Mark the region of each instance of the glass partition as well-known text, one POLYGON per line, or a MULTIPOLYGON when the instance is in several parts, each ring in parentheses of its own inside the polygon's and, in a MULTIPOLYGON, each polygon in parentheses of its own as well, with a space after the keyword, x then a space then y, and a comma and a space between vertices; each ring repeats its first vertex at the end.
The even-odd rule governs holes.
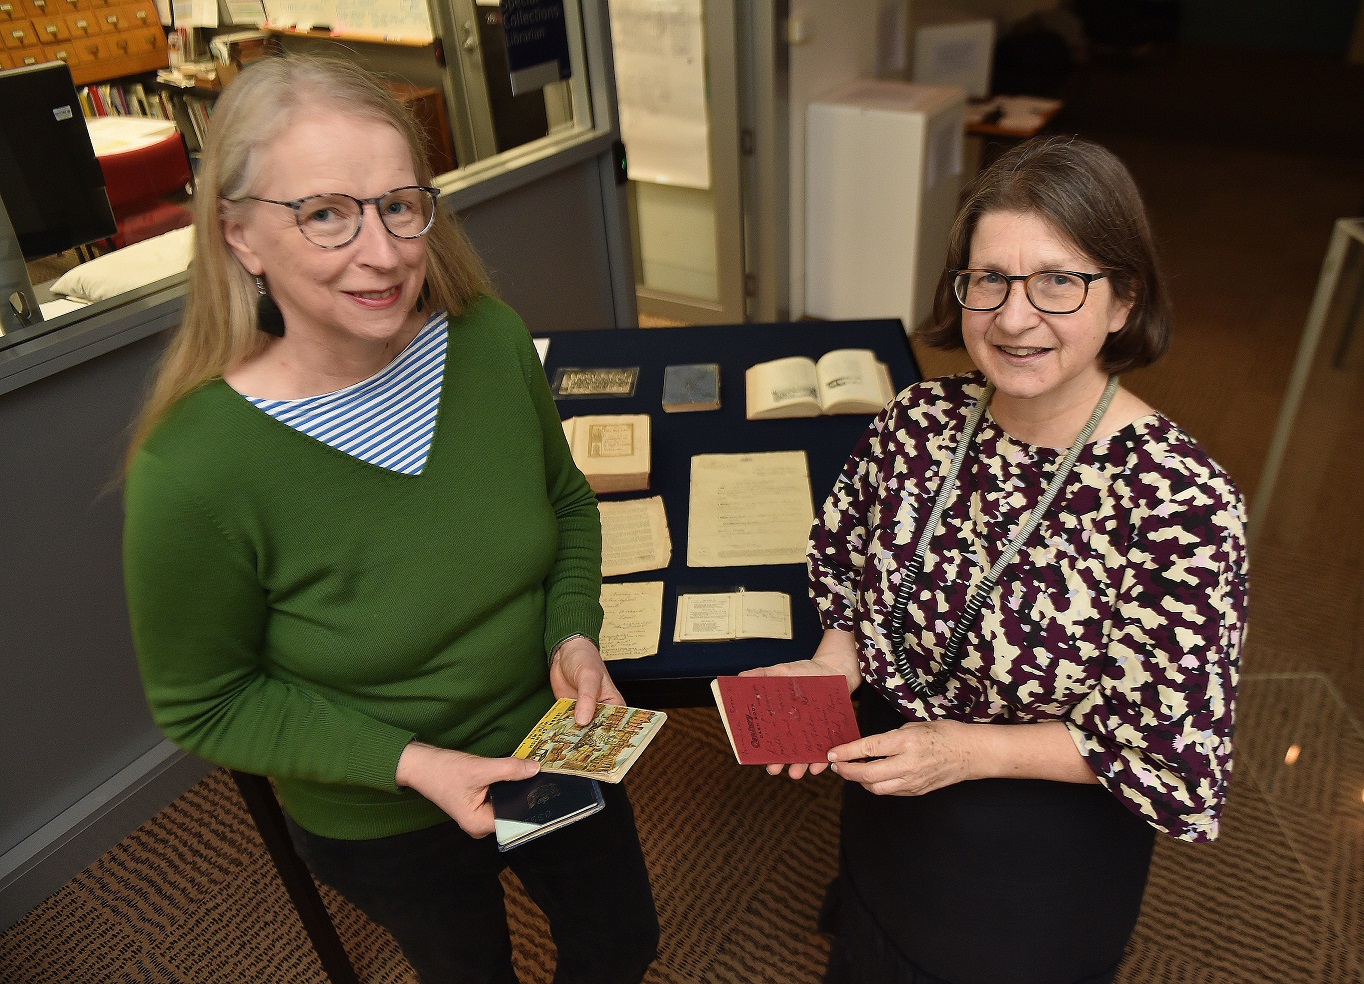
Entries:
MULTIPOLYGON (((516 184, 519 170, 612 132, 614 90, 592 78, 587 20, 595 51, 609 52, 609 39, 597 38, 602 17, 600 0, 429 0, 430 38, 384 43, 370 36, 302 29, 271 31, 286 51, 324 52, 350 58, 392 80, 394 91, 422 123, 447 208, 478 197, 474 187, 490 182, 501 191, 516 184)), ((25 265, 46 320, 22 330, 0 335, 0 348, 101 312, 149 287, 180 286, 188 259, 182 242, 169 251, 161 242, 134 242, 118 250, 105 245, 34 259, 25 265)), ((216 94, 203 88, 176 90, 143 76, 114 82, 118 100, 135 90, 139 99, 176 107, 175 118, 194 158, 216 94)), ((339 0, 294 0, 296 7, 323 11, 340 7, 339 0)), ((214 31, 199 29, 199 45, 205 54, 214 31)), ((224 26, 218 33, 240 29, 224 26)))

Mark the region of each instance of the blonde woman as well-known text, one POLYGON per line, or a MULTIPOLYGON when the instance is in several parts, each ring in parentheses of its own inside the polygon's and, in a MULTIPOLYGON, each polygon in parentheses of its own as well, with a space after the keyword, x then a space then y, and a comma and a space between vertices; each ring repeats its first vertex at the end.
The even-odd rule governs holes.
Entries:
POLYGON ((175 742, 217 764, 272 777, 300 853, 315 872, 392 933, 425 983, 516 981, 498 874, 509 864, 551 921, 562 982, 638 982, 655 954, 658 922, 629 803, 620 787, 607 788, 605 811, 503 855, 493 842, 489 784, 533 775, 534 764, 506 757, 557 695, 578 698, 583 719, 596 701, 621 702, 594 642, 600 630, 600 531, 595 499, 569 454, 541 366, 522 321, 490 295, 486 274, 437 196, 414 123, 377 80, 342 62, 290 56, 257 63, 231 84, 216 106, 198 185, 195 260, 185 321, 171 345, 131 448, 127 475, 125 557, 128 599, 147 698, 158 723, 175 742), (608 920, 577 904, 587 886, 614 903, 608 920))

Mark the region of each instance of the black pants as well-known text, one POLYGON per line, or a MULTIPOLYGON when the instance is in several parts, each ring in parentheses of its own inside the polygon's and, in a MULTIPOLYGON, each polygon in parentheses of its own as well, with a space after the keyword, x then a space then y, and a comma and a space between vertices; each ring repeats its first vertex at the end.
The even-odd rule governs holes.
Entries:
POLYGON ((452 821, 415 832, 371 840, 349 841, 320 837, 289 823, 295 846, 313 873, 340 893, 393 935, 424 984, 515 984, 500 872, 509 865, 548 920, 558 953, 555 984, 638 984, 656 954, 660 928, 628 797, 621 786, 602 783, 605 810, 503 854, 492 837, 472 839, 452 821))
MULTIPOLYGON (((874 796, 855 783, 846 784, 842 813, 841 869, 828 906, 837 936, 826 981, 833 984, 1102 984, 1114 977, 1138 916, 1154 842, 1154 830, 1101 786, 1030 780, 979 780, 956 784, 920 797, 874 796)), ((858 712, 864 735, 898 728, 903 719, 885 699, 865 687, 858 712)))

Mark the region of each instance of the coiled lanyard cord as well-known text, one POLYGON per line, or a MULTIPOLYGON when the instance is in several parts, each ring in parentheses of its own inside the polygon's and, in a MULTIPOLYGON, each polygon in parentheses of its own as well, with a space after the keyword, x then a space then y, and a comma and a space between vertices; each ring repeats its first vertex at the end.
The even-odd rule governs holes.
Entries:
POLYGON ((948 680, 962 660, 965 640, 1001 575, 1036 529, 1062 487, 1070 471, 1106 412, 1118 387, 1118 378, 1111 375, 1103 394, 1085 426, 1062 460, 1043 494, 1027 520, 971 595, 950 636, 937 670, 926 679, 910 662, 904 648, 904 622, 911 593, 923 570, 928 545, 955 488, 960 470, 974 438, 975 432, 995 391, 994 384, 989 384, 971 411, 928 521, 922 528, 913 557, 901 576, 890 617, 889 634, 894 662, 900 675, 917 695, 924 698, 939 696, 945 691, 948 680))

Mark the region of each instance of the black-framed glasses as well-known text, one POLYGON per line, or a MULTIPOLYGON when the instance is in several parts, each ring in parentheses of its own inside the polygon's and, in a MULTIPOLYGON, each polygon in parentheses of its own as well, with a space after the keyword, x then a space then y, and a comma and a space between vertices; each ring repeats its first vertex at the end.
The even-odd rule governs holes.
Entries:
POLYGON ((436 201, 441 192, 438 188, 414 185, 396 188, 373 198, 362 199, 342 193, 317 194, 291 201, 280 201, 251 196, 246 199, 287 207, 293 210, 298 228, 309 241, 322 248, 333 249, 343 247, 354 241, 361 231, 365 205, 373 205, 385 230, 395 238, 409 240, 424 236, 434 224, 436 201))
POLYGON ((997 310, 1005 304, 1013 282, 1023 282, 1026 299, 1039 311, 1048 314, 1069 314, 1079 310, 1086 300, 1091 283, 1108 275, 1102 272, 1091 274, 1072 271, 1046 270, 1026 275, 1009 275, 989 269, 964 269, 948 271, 953 278, 954 293, 960 305, 967 310, 985 312, 997 310))

